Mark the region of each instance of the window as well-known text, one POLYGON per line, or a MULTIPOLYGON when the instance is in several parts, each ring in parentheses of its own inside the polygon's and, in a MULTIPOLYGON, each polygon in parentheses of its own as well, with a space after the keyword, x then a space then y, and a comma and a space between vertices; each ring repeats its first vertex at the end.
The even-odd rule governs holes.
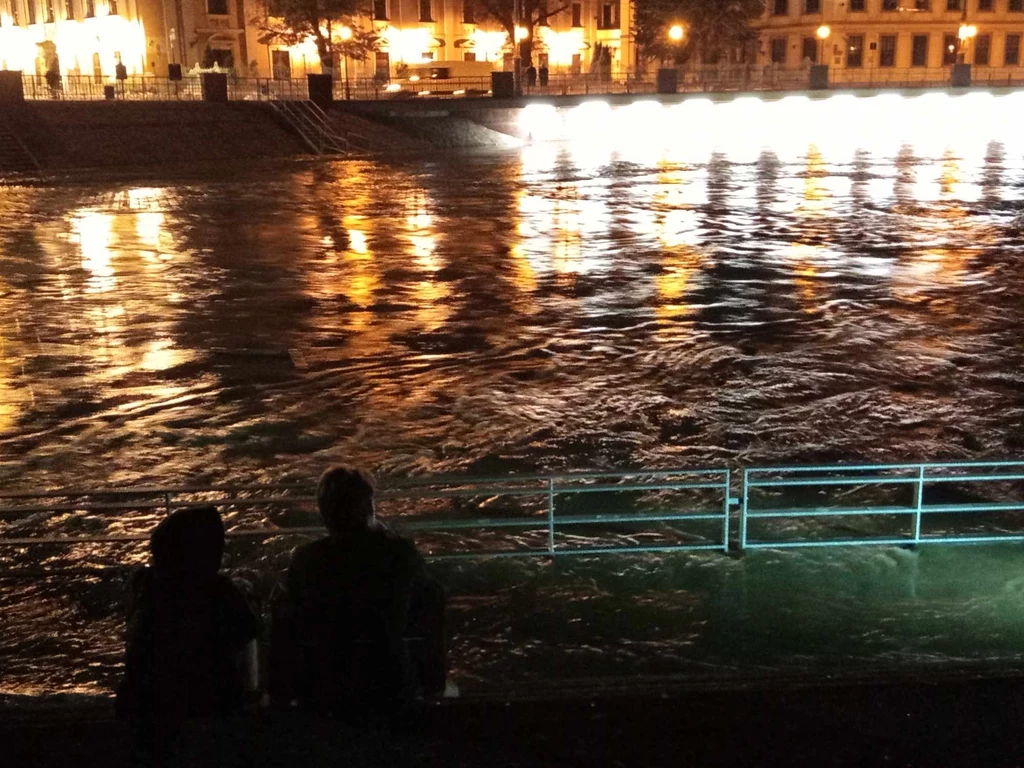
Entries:
POLYGON ((818 42, 816 38, 804 37, 802 41, 802 60, 817 63, 817 58, 818 42))
POLYGON ((74 7, 73 0, 65 0, 64 6, 65 16, 65 20, 75 20, 75 12, 74 7))
POLYGON ((974 43, 975 48, 974 57, 974 65, 986 66, 990 64, 991 42, 991 34, 983 34, 976 36, 974 43))
POLYGON ((804 13, 806 15, 813 15, 821 13, 821 0, 805 0, 804 13))
POLYGON ((432 4, 431 0, 419 0, 419 22, 433 22, 432 13, 432 4))
POLYGON ((927 66, 928 52, 928 35, 914 35, 912 39, 912 50, 911 65, 917 67, 923 67, 927 66))
POLYGON ((45 14, 45 19, 46 23, 53 23, 56 21, 54 4, 53 0, 44 0, 45 14))
POLYGON ((773 7, 773 16, 788 16, 788 0, 774 0, 773 7))
POLYGON ((374 0, 373 5, 373 18, 376 20, 388 20, 389 17, 388 12, 388 5, 387 0, 374 0))
POLYGON ((582 3, 572 3, 572 27, 582 27, 582 3))
POLYGON ((464 61, 471 62, 476 62, 476 53, 471 51, 465 51, 464 54, 464 61))
POLYGON ((16 26, 21 26, 18 4, 18 0, 12 0, 9 4, 11 19, 15 27, 16 26))
POLYGON ((93 18, 95 15, 95 5, 94 0, 85 0, 85 18, 93 18))
POLYGON ((992 12, 994 9, 994 5, 993 0, 978 0, 978 12, 992 12))
POLYGON ((785 64, 786 60, 787 38, 775 38, 771 40, 770 46, 771 62, 775 64, 785 64))
POLYGON ((898 0, 882 0, 881 10, 885 12, 891 12, 898 11, 899 7, 899 3, 898 0))
POLYGON ((943 39, 943 65, 955 64, 957 59, 958 47, 958 39, 956 35, 946 34, 943 39))
POLYGON ((1009 0, 1008 6, 1008 10, 1012 12, 1024 12, 1024 0, 1009 0))
POLYGON ((28 0, 27 5, 28 12, 27 16, 29 25, 33 25, 38 22, 37 15, 36 4, 36 0, 28 0))
POLYGON ((894 67, 896 60, 896 53, 897 35, 881 35, 879 39, 879 67, 894 67))
POLYGON ((291 78, 291 64, 289 51, 285 50, 272 50, 272 74, 274 79, 282 79, 286 80, 291 78))
POLYGON ((617 2, 615 3, 604 3, 601 7, 601 13, 599 19, 599 29, 615 29, 619 28, 619 6, 617 2))
POLYGON ((865 0, 849 0, 849 11, 854 12, 864 12, 866 9, 866 4, 865 0))
POLYGON ((947 11, 961 11, 961 0, 946 0, 947 11))
POLYGON ((1004 65, 1009 66, 1017 66, 1020 62, 1020 52, 1021 34, 1007 34, 1005 38, 1004 57, 1004 65))
POLYGON ((847 37, 847 45, 846 66, 849 68, 858 68, 863 66, 863 35, 851 35, 847 37))
POLYGON ((463 23, 468 24, 475 24, 475 13, 474 0, 463 0, 463 23))
POLYGON ((227 0, 207 0, 207 11, 209 15, 228 15, 228 4, 227 0))
POLYGON ((108 0, 108 15, 118 15, 118 5, 117 0, 108 0))
POLYGON ((915 0, 915 9, 918 11, 930 11, 930 0, 915 0))
POLYGON ((390 75, 390 60, 389 53, 379 51, 375 53, 375 74, 378 79, 387 80, 390 75))

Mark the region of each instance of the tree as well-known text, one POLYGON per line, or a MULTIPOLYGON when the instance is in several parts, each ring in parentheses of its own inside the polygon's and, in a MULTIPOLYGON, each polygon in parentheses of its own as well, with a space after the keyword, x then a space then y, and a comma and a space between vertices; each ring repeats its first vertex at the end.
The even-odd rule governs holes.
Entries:
POLYGON ((759 35, 750 23, 763 14, 765 7, 763 0, 635 0, 634 26, 633 35, 636 43, 647 58, 673 62, 677 65, 686 62, 696 53, 702 63, 713 63, 731 50, 738 48, 750 48, 756 44, 759 35), (668 31, 676 23, 684 27, 684 39, 677 43, 669 39, 668 31))
POLYGON ((500 24, 509 36, 509 41, 516 41, 516 27, 522 27, 527 34, 519 42, 519 55, 525 66, 531 66, 533 49, 535 40, 534 31, 537 26, 546 24, 548 16, 553 16, 571 7, 571 2, 560 3, 556 0, 556 7, 551 8, 548 0, 473 0, 476 16, 500 24), (521 17, 515 17, 518 8, 521 17))
POLYGON ((265 15, 250 20, 260 32, 258 43, 265 44, 276 43, 293 46, 311 39, 316 45, 323 73, 333 72, 335 53, 361 62, 379 48, 379 37, 374 29, 362 27, 355 19, 364 13, 359 0, 269 0, 265 15))

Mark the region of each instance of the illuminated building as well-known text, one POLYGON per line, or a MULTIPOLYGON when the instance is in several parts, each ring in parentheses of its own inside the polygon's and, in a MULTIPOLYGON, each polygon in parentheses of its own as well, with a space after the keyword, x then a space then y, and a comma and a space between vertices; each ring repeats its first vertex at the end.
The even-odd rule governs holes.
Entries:
POLYGON ((48 72, 58 72, 65 76, 113 77, 117 63, 122 63, 130 75, 166 70, 163 46, 163 32, 157 13, 159 0, 0 0, 0 69, 22 70, 28 74, 44 75, 48 72))
MULTIPOLYGON (((472 0, 373 0, 371 16, 355 22, 376 28, 381 37, 381 50, 364 62, 349 62, 353 77, 393 76, 406 70, 429 66, 447 67, 452 77, 480 75, 512 66, 513 51, 508 34, 499 23, 485 19, 476 12, 472 0)), ((633 69, 635 59, 630 33, 629 0, 582 0, 551 16, 534 30, 534 66, 547 66, 551 73, 586 73, 590 71, 595 44, 600 43, 609 49, 611 70, 616 73, 633 69)), ((246 37, 261 76, 296 77, 321 71, 315 47, 311 42, 292 47, 258 44, 259 33, 251 25, 246 37)))
POLYGON ((887 70, 925 82, 949 80, 948 67, 959 60, 974 65, 976 78, 989 69, 1018 69, 1016 77, 1023 76, 1021 46, 1024 35, 1024 0, 817 0, 768 0, 765 15, 757 22, 761 29, 760 63, 783 69, 798 69, 823 58, 840 80, 856 81, 860 72, 869 70, 885 78, 887 70), (829 32, 823 40, 817 30, 823 26, 829 32))

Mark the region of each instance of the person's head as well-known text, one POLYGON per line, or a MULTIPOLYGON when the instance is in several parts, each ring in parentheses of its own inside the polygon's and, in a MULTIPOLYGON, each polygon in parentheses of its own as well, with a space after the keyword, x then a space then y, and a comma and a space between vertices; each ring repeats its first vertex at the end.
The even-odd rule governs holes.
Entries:
POLYGON ((178 510, 167 517, 155 528, 150 538, 150 547, 154 570, 161 573, 180 576, 215 576, 220 567, 225 543, 225 531, 220 515, 212 505, 178 510))
POLYGON ((319 510, 326 526, 331 533, 347 532, 361 530, 369 526, 374 517, 374 484, 371 476, 364 470, 342 466, 334 466, 325 471, 321 476, 317 485, 317 499, 319 510))

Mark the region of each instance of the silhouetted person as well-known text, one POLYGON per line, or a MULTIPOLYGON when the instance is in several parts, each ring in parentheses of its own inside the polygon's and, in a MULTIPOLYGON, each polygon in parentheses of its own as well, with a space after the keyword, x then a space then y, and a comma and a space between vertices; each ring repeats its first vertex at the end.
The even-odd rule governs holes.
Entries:
POLYGON ((547 66, 541 66, 538 70, 539 82, 540 87, 547 87, 549 82, 549 70, 547 66))
POLYGON ((334 712, 344 717, 359 719, 371 713, 393 714, 420 694, 435 694, 444 689, 443 595, 439 586, 427 577, 424 562, 411 542, 397 535, 375 518, 373 481, 365 472, 338 466, 324 472, 317 486, 318 507, 330 534, 326 537, 296 549, 288 571, 286 608, 276 622, 272 643, 276 669, 288 668, 291 680, 280 681, 276 695, 296 699, 304 708, 334 712))
POLYGON ((224 526, 216 509, 210 506, 180 510, 167 517, 155 528, 150 539, 152 565, 137 572, 132 580, 128 617, 124 679, 117 693, 118 714, 169 718, 231 713, 243 708, 245 692, 242 652, 249 642, 260 636, 261 626, 238 587, 219 572, 225 541, 224 526))
POLYGON ((526 73, 527 85, 532 88, 536 85, 537 79, 537 70, 532 64, 527 68, 526 73))

